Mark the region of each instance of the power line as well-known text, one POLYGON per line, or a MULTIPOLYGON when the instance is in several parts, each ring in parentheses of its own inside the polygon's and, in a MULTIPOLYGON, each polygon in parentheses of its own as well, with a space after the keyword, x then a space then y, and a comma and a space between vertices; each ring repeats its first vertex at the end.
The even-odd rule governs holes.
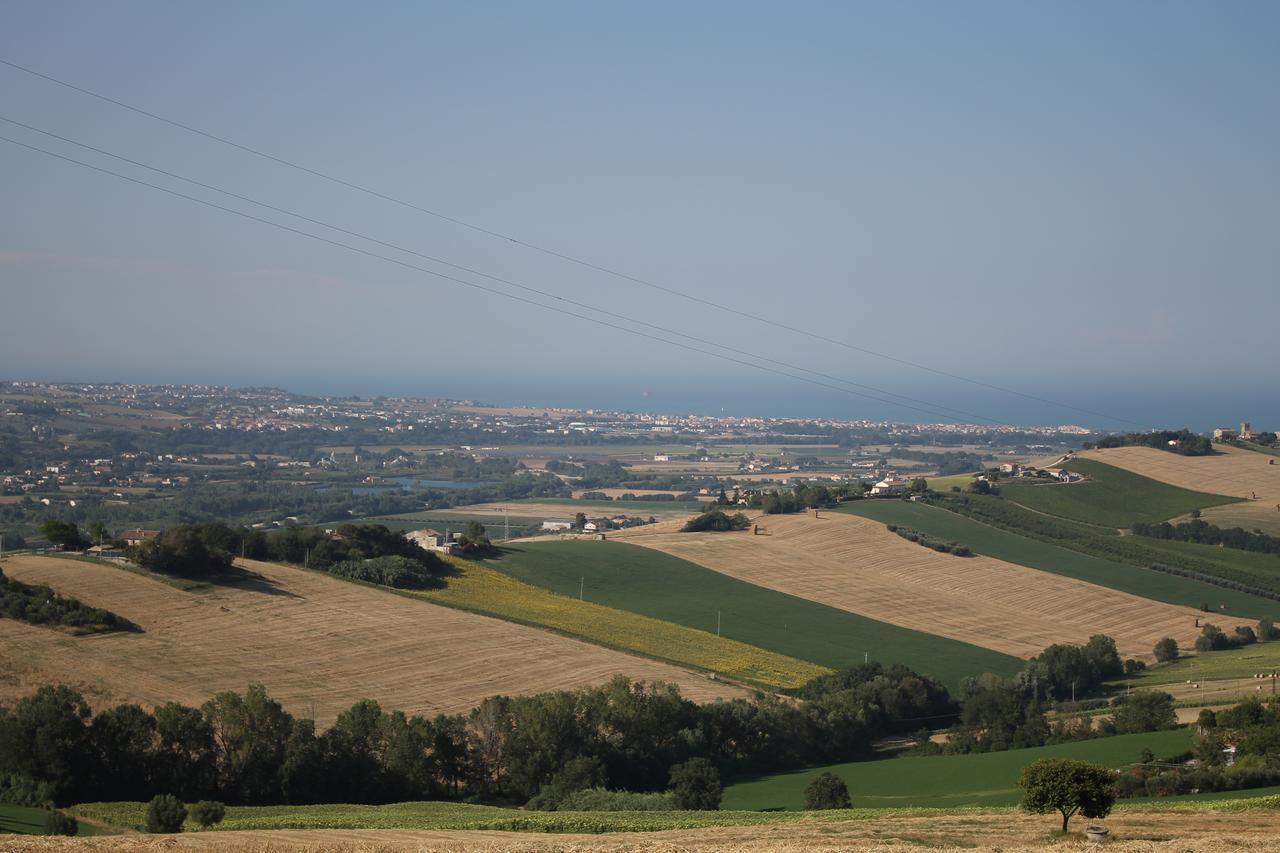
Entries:
POLYGON ((300 164, 93 91, 0 57, 0 64, 121 108, 250 154, 353 190, 500 240, 604 274, 760 323, 929 373, 1033 401, 1117 422, 1150 429, 1150 425, 1016 390, 915 362, 752 313, 648 280, 451 216, 300 164))
MULTIPOLYGON (((804 376, 798 376, 760 364, 665 338, 594 317, 563 309, 413 264, 337 240, 331 239, 142 180, 1 135, 0 140, 35 152, 151 189, 317 241, 492 294, 579 319, 686 350, 854 396, 861 397, 890 405, 924 412, 937 417, 938 413, 856 391, 804 376)), ((947 420, 956 421, 953 417, 942 416, 947 420)))
POLYGON ((993 425, 1012 426, 1003 422, 970 412, 912 397, 747 351, 632 317, 464 266, 393 243, 381 240, 320 220, 138 161, 8 117, 0 114, 0 120, 28 130, 165 176, 316 225, 512 287, 662 332, 675 335, 739 355, 816 376, 921 405, 937 411, 915 410, 950 418, 942 412, 949 412, 993 425))

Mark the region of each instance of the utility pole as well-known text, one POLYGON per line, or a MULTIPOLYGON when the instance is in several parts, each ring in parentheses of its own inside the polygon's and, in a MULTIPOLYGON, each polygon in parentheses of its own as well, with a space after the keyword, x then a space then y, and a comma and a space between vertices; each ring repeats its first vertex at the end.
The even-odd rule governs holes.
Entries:
POLYGON ((869 660, 869 653, 868 651, 864 651, 864 666, 868 664, 869 660))
POLYGON ((510 539, 509 508, 505 507, 505 505, 503 509, 504 513, 504 541, 509 540, 510 539))
POLYGON ((581 602, 583 599, 584 584, 585 578, 580 576, 580 591, 579 598, 581 602))
POLYGON ((304 568, 309 568, 309 548, 306 548, 304 556, 304 568))
POLYGON ((717 609, 717 615, 716 636, 720 638, 721 632, 721 611, 717 609))

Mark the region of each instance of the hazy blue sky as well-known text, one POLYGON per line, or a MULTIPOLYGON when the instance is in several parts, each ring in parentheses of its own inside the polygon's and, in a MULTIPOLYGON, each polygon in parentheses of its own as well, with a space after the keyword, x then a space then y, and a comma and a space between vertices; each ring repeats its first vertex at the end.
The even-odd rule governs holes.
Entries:
MULTIPOLYGON (((1280 3, 1226 3, 366 3, 0 2, 0 57, 490 229, 840 340, 1144 423, 1280 420, 1276 375, 1280 238, 1280 3)), ((492 296, 201 207, 0 142, 0 378, 268 382, 301 390, 441 394, 491 399, 925 419, 924 415, 766 374, 492 296)), ((309 177, 0 65, 0 114, 389 242, 771 358, 1002 419, 1123 425, 983 391, 613 279, 309 177)), ((181 184, 0 122, 0 134, 179 188, 181 184)))

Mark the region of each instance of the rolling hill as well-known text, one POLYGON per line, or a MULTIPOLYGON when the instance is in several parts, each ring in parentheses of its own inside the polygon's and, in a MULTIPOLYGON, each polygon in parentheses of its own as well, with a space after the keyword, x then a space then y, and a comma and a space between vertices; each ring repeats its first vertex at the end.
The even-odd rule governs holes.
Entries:
POLYGON ((616 538, 677 556, 735 578, 913 630, 950 638, 1019 657, 1030 657, 1055 642, 1083 642, 1097 632, 1114 636, 1124 656, 1149 657, 1155 641, 1167 635, 1189 644, 1195 636, 1198 612, 985 556, 961 557, 939 553, 890 533, 883 524, 846 513, 824 511, 819 519, 807 514, 761 517, 768 535, 753 536, 751 532, 694 534, 674 532, 674 527, 637 528, 616 538))
MULTIPOLYGON (((1001 497, 1036 511, 1077 521, 1113 528, 1126 528, 1134 522, 1158 522, 1199 509, 1238 502, 1239 498, 1182 488, 1092 459, 1077 458, 1063 464, 1065 469, 1088 476, 1086 481, 1067 483, 1035 483, 1012 480, 1000 482, 1001 497)), ((1152 450, 1176 459, 1191 458, 1152 450)))
POLYGON ((884 663, 901 662, 921 672, 930 673, 954 688, 963 677, 990 671, 1008 675, 1021 668, 1021 660, 983 648, 873 620, 841 608, 741 580, 656 550, 622 542, 556 541, 513 544, 488 564, 518 579, 575 598, 581 588, 585 599, 705 631, 716 631, 718 621, 722 636, 834 668, 862 662, 864 653, 884 663))
MULTIPOLYGON (((894 500, 863 500, 843 503, 837 510, 885 523, 909 527, 945 540, 955 541, 968 546, 977 553, 1047 572, 1062 575, 1153 600, 1198 609, 1205 601, 1224 606, 1228 613, 1256 618, 1280 612, 1280 603, 1268 598, 1228 589, 1203 581, 1148 569, 1140 560, 1132 564, 1083 553, 989 525, 963 515, 923 503, 894 500)), ((1143 544, 1158 550, 1167 546, 1184 546, 1188 543, 1167 543, 1156 540, 1142 540, 1143 544)), ((1207 556, 1216 559, 1229 559, 1222 549, 1212 548, 1207 556)), ((1249 562, 1261 562, 1255 558, 1268 555, 1240 554, 1249 562)), ((1209 546, 1192 546, 1189 552, 1198 554, 1209 546)))
POLYGON ((113 566, 46 557, 17 557, 4 560, 5 572, 26 582, 38 581, 123 614, 143 627, 146 633, 75 637, 8 619, 0 619, 0 700, 8 702, 45 684, 66 683, 82 691, 93 706, 135 701, 149 706, 171 700, 198 705, 218 690, 244 690, 249 683, 260 683, 293 713, 313 717, 323 726, 357 699, 366 697, 413 715, 467 711, 490 695, 528 693, 602 683, 617 674, 676 683, 688 697, 699 700, 746 695, 741 689, 671 665, 601 647, 545 631, 437 605, 296 568, 250 561, 243 564, 262 577, 253 587, 221 587, 195 594, 113 566))

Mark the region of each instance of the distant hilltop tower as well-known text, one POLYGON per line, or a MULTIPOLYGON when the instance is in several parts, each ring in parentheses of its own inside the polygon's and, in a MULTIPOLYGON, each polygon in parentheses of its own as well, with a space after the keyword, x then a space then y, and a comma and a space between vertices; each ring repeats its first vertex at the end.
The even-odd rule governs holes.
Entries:
POLYGON ((1251 423, 1246 421, 1247 422, 1241 422, 1239 433, 1239 437, 1243 440, 1248 440, 1252 438, 1253 434, 1251 428, 1251 423))

